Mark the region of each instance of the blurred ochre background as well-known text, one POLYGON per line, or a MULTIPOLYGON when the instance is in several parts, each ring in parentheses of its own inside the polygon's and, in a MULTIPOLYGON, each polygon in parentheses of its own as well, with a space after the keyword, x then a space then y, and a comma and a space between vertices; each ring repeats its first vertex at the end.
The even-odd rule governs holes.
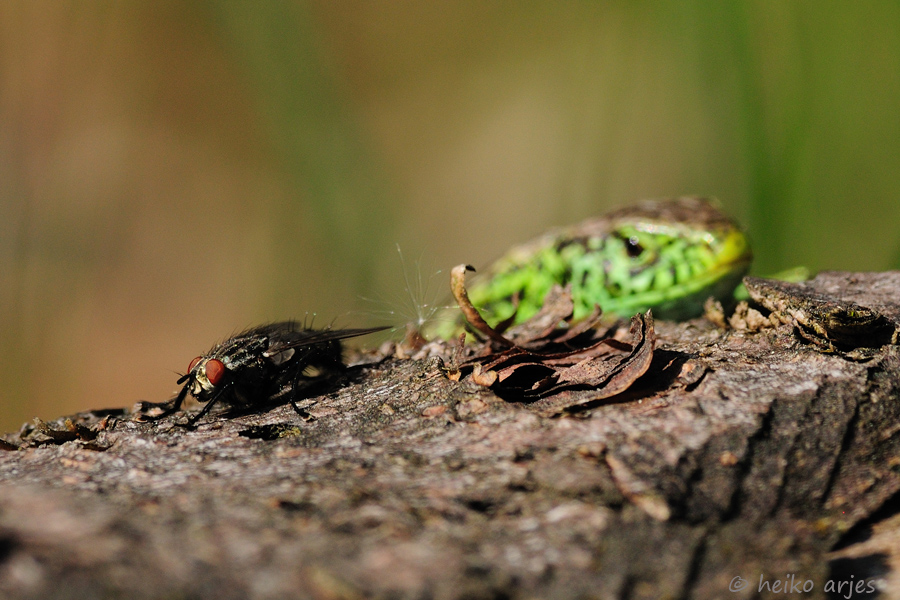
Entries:
POLYGON ((554 225, 569 223, 635 199, 686 194, 714 195, 748 230, 756 247, 758 274, 803 263, 813 269, 875 270, 900 267, 900 4, 889 0, 852 3, 748 2, 272 2, 84 2, 12 0, 0 4, 0 430, 12 430, 28 419, 169 398, 187 361, 236 330, 261 322, 316 314, 316 324, 358 327, 412 319, 406 279, 430 281, 429 303, 442 299, 448 267, 461 262, 484 266, 508 247, 554 225))

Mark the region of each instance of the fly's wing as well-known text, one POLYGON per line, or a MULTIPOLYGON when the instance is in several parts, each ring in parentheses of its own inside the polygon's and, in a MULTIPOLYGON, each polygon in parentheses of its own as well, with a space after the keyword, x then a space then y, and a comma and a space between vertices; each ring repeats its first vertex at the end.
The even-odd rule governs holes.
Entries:
POLYGON ((268 332, 270 344, 265 354, 272 356, 290 349, 306 346, 312 346, 332 341, 365 335, 391 328, 386 326, 372 328, 323 330, 296 330, 296 325, 291 322, 272 325, 272 330, 268 332))

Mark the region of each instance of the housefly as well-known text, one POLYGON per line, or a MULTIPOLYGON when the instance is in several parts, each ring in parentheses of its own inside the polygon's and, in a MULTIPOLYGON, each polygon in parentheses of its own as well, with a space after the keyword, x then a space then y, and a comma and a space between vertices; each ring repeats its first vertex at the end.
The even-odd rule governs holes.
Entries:
POLYGON ((386 329, 382 327, 362 329, 329 329, 317 330, 305 328, 292 321, 287 321, 260 326, 244 331, 216 345, 208 352, 193 359, 188 366, 188 371, 176 381, 182 388, 162 416, 179 411, 188 393, 205 405, 197 415, 190 419, 188 426, 192 426, 218 403, 237 408, 249 408, 286 399, 300 416, 308 416, 296 403, 297 394, 305 387, 341 371, 345 366, 342 359, 341 339, 359 336, 386 329))

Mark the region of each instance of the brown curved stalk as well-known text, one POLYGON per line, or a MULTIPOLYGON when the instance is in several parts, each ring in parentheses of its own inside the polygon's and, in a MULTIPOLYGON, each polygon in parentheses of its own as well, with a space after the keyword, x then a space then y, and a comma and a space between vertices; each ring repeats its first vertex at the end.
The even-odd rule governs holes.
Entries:
POLYGON ((465 277, 466 271, 476 271, 471 265, 460 264, 455 267, 451 270, 451 290, 457 302, 467 321, 473 328, 482 333, 487 337, 498 344, 508 347, 513 347, 515 344, 490 327, 470 301, 465 286, 465 277))

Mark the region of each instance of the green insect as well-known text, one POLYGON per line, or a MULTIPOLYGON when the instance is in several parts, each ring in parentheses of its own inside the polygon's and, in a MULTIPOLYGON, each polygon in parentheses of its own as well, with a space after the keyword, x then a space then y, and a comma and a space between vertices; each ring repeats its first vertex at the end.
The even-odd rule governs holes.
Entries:
POLYGON ((553 284, 571 285, 576 319, 587 316, 598 303, 605 313, 627 317, 651 308, 657 318, 679 320, 695 317, 702 313, 704 301, 710 296, 729 301, 753 259, 749 243, 742 231, 709 200, 692 197, 645 201, 569 227, 555 230, 512 250, 492 265, 468 290, 469 298, 490 323, 514 317, 516 323, 526 320, 539 310, 553 284))

